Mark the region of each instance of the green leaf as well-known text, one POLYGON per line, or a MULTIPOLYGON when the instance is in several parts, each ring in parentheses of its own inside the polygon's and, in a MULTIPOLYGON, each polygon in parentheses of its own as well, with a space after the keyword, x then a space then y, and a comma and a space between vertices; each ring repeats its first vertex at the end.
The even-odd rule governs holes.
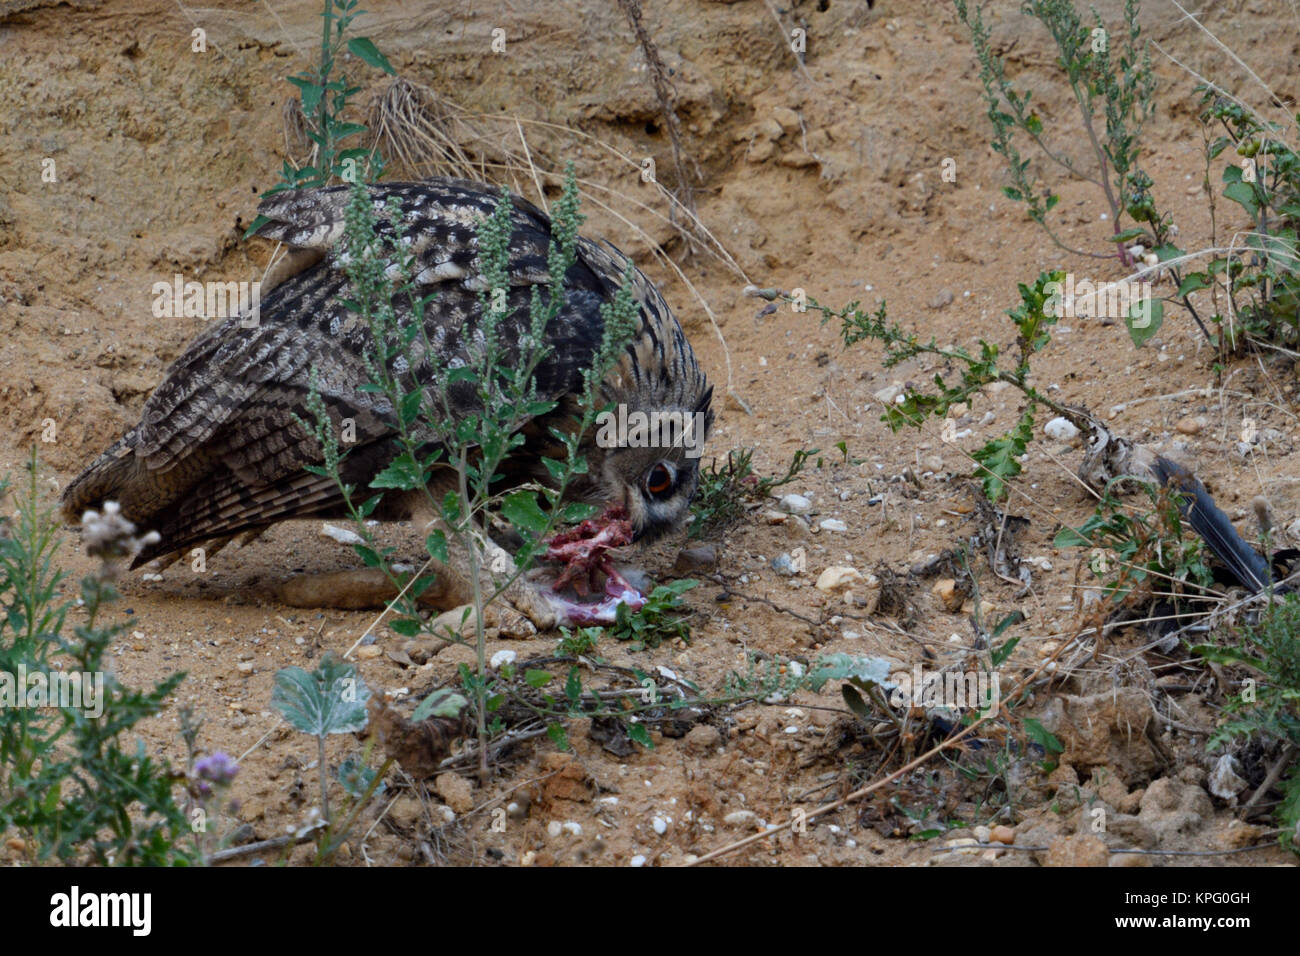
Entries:
POLYGON ((445 565, 448 560, 448 545, 445 533, 441 530, 435 530, 426 539, 426 552, 435 560, 445 565))
POLYGON ((567 733, 562 725, 556 722, 552 722, 547 725, 546 731, 549 737, 561 751, 568 751, 570 746, 567 733))
POLYGON ((534 689, 538 689, 544 686, 552 680, 555 675, 545 670, 537 669, 529 669, 524 672, 524 679, 527 684, 534 689))
POLYGON ((1212 284, 1209 278, 1204 272, 1193 272, 1184 277, 1177 290, 1176 296, 1180 297, 1184 297, 1192 292, 1209 287, 1212 284))
POLYGON ((893 664, 885 658, 837 653, 819 656, 806 677, 810 687, 818 691, 829 680, 853 680, 868 685, 877 685, 891 692, 897 685, 889 680, 893 664))
POLYGON ((1036 719, 1026 717, 1023 722, 1026 732, 1030 739, 1042 746, 1048 754, 1061 754, 1064 750, 1064 745, 1036 719))
POLYGON ((424 486, 424 471, 409 453, 402 453, 372 480, 370 487, 380 489, 418 490, 424 486))
POLYGON ((512 525, 535 534, 540 534, 546 531, 549 521, 538 505, 535 492, 520 491, 507 496, 502 503, 501 510, 502 514, 512 525))
POLYGON ((1163 322, 1163 300, 1152 297, 1135 301, 1130 307, 1124 322, 1136 347, 1140 347, 1157 334, 1163 322))
POLYGON ((872 719, 872 711, 858 691, 849 683, 843 683, 841 687, 841 694, 846 704, 854 714, 864 721, 872 719))
POLYGON ((417 707, 411 717, 411 722, 418 723, 431 717, 452 718, 458 717, 468 704, 468 700, 462 695, 449 688, 443 688, 430 693, 417 707))
POLYGON ((1053 540, 1053 547, 1059 549, 1077 547, 1092 547, 1092 541, 1086 536, 1074 528, 1062 527, 1053 540))
POLYGON ((1144 228, 1130 228, 1107 238, 1107 241, 1118 243, 1128 242, 1145 235, 1146 231, 1144 228))
POLYGON ((1242 182, 1234 182, 1225 187, 1224 196, 1242 206, 1250 215, 1254 219, 1258 219, 1259 211, 1259 204, 1258 195, 1253 184, 1242 182))
POLYGON ((582 685, 581 678, 578 667, 574 666, 570 670, 565 683, 564 692, 567 699, 574 705, 578 703, 582 694, 582 685))
POLYGON ((380 69, 387 74, 394 75, 397 71, 369 38, 361 37, 355 37, 348 40, 348 48, 351 53, 372 67, 380 69))
POLYGON ((323 657, 318 668, 310 673, 296 666, 282 669, 275 676, 271 702, 296 729, 316 736, 361 731, 367 724, 366 701, 370 696, 370 691, 352 666, 330 653, 323 657))
POLYGON ((629 722, 624 725, 629 739, 647 749, 654 749, 654 744, 651 738, 648 730, 645 724, 638 722, 629 722))

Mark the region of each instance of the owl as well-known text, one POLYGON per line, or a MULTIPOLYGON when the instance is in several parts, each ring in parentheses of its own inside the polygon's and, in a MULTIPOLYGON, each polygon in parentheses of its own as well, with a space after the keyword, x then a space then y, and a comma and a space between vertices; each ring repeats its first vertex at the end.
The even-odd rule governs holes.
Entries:
MULTIPOLYGON (((158 534, 135 558, 132 567, 154 559, 172 560, 199 546, 210 556, 234 538, 247 539, 288 518, 346 518, 344 498, 334 481, 305 470, 321 463, 321 446, 301 423, 313 421, 307 405, 313 381, 334 427, 349 429, 341 477, 366 494, 371 481, 396 456, 394 410, 384 395, 359 388, 371 380, 364 357, 374 348, 370 327, 346 304, 353 295, 346 269, 345 216, 352 186, 280 192, 262 200, 259 236, 284 243, 290 253, 264 284, 257 307, 212 324, 187 347, 144 406, 140 421, 87 467, 64 491, 61 505, 67 521, 112 500, 139 531, 158 534)), ((672 419, 699 423, 691 442, 623 441, 589 428, 579 441, 588 469, 566 490, 566 498, 611 506, 621 529, 610 542, 648 541, 684 523, 699 480, 698 448, 712 424, 711 389, 682 330, 659 290, 614 246, 580 236, 558 313, 544 333, 550 349, 534 373, 538 398, 557 405, 522 428, 523 441, 502 465, 503 487, 554 482, 542 460, 558 451, 552 428, 571 434, 580 426, 584 370, 591 366, 603 334, 602 310, 629 274, 639 313, 634 336, 600 383, 599 400, 633 423, 672 419)), ((409 374, 424 384, 437 368, 469 364, 481 343, 483 268, 478 252, 478 225, 505 199, 487 184, 447 178, 367 185, 378 236, 403 242, 413 257, 416 291, 396 294, 392 304, 400 325, 417 320, 412 298, 426 302, 409 374)), ((509 280, 497 304, 499 343, 508 363, 524 354, 533 288, 547 285, 552 222, 539 208, 517 196, 510 196, 509 280)), ((423 492, 389 493, 373 517, 383 520, 417 520, 423 492)), ((453 422, 475 413, 474 391, 447 389, 447 402, 453 422)), ((440 568, 444 604, 464 598, 464 569, 440 568)), ((457 476, 448 465, 435 473, 433 482, 452 488, 457 476)), ((528 615, 542 624, 547 614, 535 608, 528 615)))

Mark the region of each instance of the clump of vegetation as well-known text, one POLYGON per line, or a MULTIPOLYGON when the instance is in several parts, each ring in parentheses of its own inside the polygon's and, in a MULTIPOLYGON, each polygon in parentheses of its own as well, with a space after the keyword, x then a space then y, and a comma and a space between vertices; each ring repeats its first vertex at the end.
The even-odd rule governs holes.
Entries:
MULTIPOLYGON (((29 862, 130 865, 171 865, 198 862, 181 844, 192 828, 174 793, 187 778, 147 753, 142 741, 130 739, 140 722, 159 713, 186 675, 176 672, 146 691, 124 686, 110 667, 110 651, 125 625, 104 623, 105 610, 117 596, 110 582, 119 560, 139 546, 133 527, 112 508, 87 515, 87 549, 103 558, 100 573, 83 578, 77 602, 59 597, 65 575, 55 567, 58 525, 37 494, 37 460, 33 453, 24 487, 14 498, 16 517, 0 532, 0 831, 15 833, 29 862)), ((10 482, 0 483, 0 500, 7 496, 10 482)))
MULTIPOLYGON (((1041 274, 1032 285, 1019 284, 1021 304, 1007 313, 1015 326, 1017 352, 1013 363, 1004 363, 1000 346, 981 337, 977 355, 961 346, 941 347, 933 337, 927 342, 888 319, 884 301, 875 312, 864 312, 855 300, 837 311, 808 297, 805 307, 822 315, 822 322, 839 321, 841 338, 847 348, 864 341, 877 341, 884 345, 883 366, 889 368, 919 356, 933 356, 958 369, 959 381, 949 381, 940 374, 934 375, 934 391, 908 385, 898 402, 887 405, 882 420, 895 432, 906 426, 919 427, 931 418, 943 419, 954 404, 969 403, 977 392, 996 381, 1012 385, 1028 400, 1015 427, 971 454, 976 463, 975 476, 981 480, 986 496, 995 503, 1006 495, 1007 482, 1022 472, 1021 460, 1031 439, 1038 405, 1046 407, 1084 431, 1092 430, 1092 421, 1083 411, 1060 404, 1029 382, 1031 357, 1051 342, 1051 329, 1059 319, 1054 304, 1058 300, 1064 273, 1054 271, 1041 274)), ((795 301, 789 294, 773 289, 755 291, 760 298, 795 301)))
MULTIPOLYGON (((1012 184, 1002 190, 1010 199, 1024 204, 1029 215, 1062 250, 1095 257, 1099 253, 1067 247, 1048 223, 1047 215, 1059 201, 1059 195, 1040 188, 1029 158, 1022 158, 1016 135, 1023 134, 1040 155, 1072 176, 1094 184, 1103 192, 1115 242, 1122 233, 1121 221, 1140 192, 1142 176, 1139 166, 1142 128, 1153 111, 1156 84, 1147 47, 1138 22, 1140 2, 1126 0, 1121 28, 1111 32, 1095 9, 1089 25, 1071 0, 1023 0, 1020 12, 1038 20, 1050 34, 1058 53, 1057 63, 1075 101, 1091 153, 1090 161, 1086 166, 1065 150, 1049 144, 1041 117, 1032 104, 1033 91, 1019 89, 1007 78, 1004 60, 993 48, 981 5, 952 0, 958 15, 969 31, 979 67, 989 121, 993 128, 993 149, 1005 159, 1012 184)), ((1133 264, 1127 250, 1120 244, 1117 255, 1125 265, 1133 264)))
POLYGON ((1184 519, 1179 507, 1180 493, 1145 482, 1137 483, 1151 506, 1146 511, 1121 502, 1117 490, 1119 485, 1132 483, 1132 479, 1121 477, 1108 482, 1092 516, 1078 528, 1063 527, 1052 542, 1055 548, 1093 548, 1090 570, 1102 580, 1107 610, 1149 603, 1156 593, 1172 603, 1174 617, 1182 613, 1185 595, 1203 594, 1212 583, 1212 573, 1206 561, 1203 543, 1197 536, 1184 536, 1184 519))
POLYGON ((780 476, 756 476, 753 471, 753 448, 740 448, 728 452, 726 460, 720 464, 716 458, 701 470, 699 486, 692 507, 693 520, 689 530, 689 537, 698 538, 713 535, 733 525, 742 518, 749 504, 766 500, 776 488, 789 484, 802 472, 809 459, 819 454, 821 449, 797 450, 785 474, 780 476))
POLYGON ((1272 777, 1282 796, 1274 811, 1274 820, 1284 830, 1280 837, 1281 844, 1300 854, 1300 773, 1295 768, 1294 758, 1300 750, 1300 621, 1300 596, 1292 592, 1269 604, 1256 624, 1239 628, 1227 644, 1201 644, 1192 649, 1208 661, 1243 668, 1250 674, 1240 682, 1240 691, 1228 700, 1226 710, 1228 717, 1218 728, 1208 743, 1211 750, 1222 750, 1243 740, 1260 740, 1282 751, 1272 777))

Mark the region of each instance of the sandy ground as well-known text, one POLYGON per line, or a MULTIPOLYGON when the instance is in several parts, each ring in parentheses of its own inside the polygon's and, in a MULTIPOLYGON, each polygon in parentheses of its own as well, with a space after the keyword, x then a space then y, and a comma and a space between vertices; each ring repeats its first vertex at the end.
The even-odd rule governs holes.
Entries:
MULTIPOLYGON (((975 636, 967 616, 947 611, 922 580, 910 589, 914 613, 861 615, 811 585, 826 565, 901 571, 970 537, 973 497, 966 454, 1013 424, 1020 410, 1011 390, 981 397, 959 424, 970 436, 945 445, 936 425, 892 435, 880 420, 882 390, 946 371, 921 361, 885 370, 876 345, 842 348, 836 329, 786 307, 762 318, 745 285, 797 287, 827 304, 888 302, 891 316, 942 342, 1014 341, 1003 311, 1016 303, 1015 284, 1057 267, 1102 280, 1120 277, 1118 264, 1060 253, 1001 191, 1003 167, 990 149, 971 49, 947 5, 833 0, 782 8, 783 23, 807 30, 807 66, 797 66, 765 4, 670 0, 645 14, 676 86, 685 150, 698 168, 698 215, 732 258, 686 254, 661 197, 638 178, 644 156, 671 180, 671 148, 643 61, 615 3, 571 0, 533 14, 516 4, 374 2, 359 25, 406 75, 474 112, 521 118, 483 121, 486 160, 526 140, 538 167, 558 170, 569 157, 609 210, 591 206, 588 231, 610 237, 662 284, 719 391, 710 455, 752 446, 760 474, 782 472, 796 448, 821 447, 822 458, 789 487, 848 530, 814 532, 753 517, 711 540, 723 558, 717 576, 690 593, 692 643, 637 652, 605 646, 611 661, 665 667, 712 690, 753 651, 786 657, 843 651, 936 665, 961 659, 975 636), (771 570, 772 558, 803 547, 809 571, 789 579, 771 570), (680 277, 651 254, 657 244, 682 269, 680 277), (491 51, 494 29, 505 30, 506 52, 491 51)), ((103 4, 0 6, 0 428, 0 471, 16 471, 36 441, 50 497, 125 428, 203 320, 153 318, 151 285, 178 272, 200 280, 254 277, 268 250, 239 238, 286 156, 303 154, 285 125, 286 75, 306 67, 319 38, 313 3, 225 3, 193 12, 156 0, 103 4), (208 52, 191 52, 194 28, 206 30, 208 52), (53 160, 57 181, 42 181, 43 160, 53 160)), ((1086 835, 1098 805, 1117 821, 1104 836, 1110 848, 1224 850, 1259 842, 1261 831, 1205 791, 1205 737, 1223 702, 1201 668, 1146 650, 1142 633, 1119 632, 1038 689, 1029 709, 1069 742, 1063 767, 1049 778, 1025 760, 1009 796, 940 762, 808 827, 745 847, 730 863, 790 865, 1107 863, 1086 835), (1012 824, 1021 847, 1057 845, 1055 852, 953 853, 945 845, 969 830, 909 841, 925 829, 1012 824)), ((850 790, 899 762, 851 735, 836 685, 821 694, 718 716, 712 730, 615 757, 575 726, 572 758, 543 741, 518 749, 485 789, 392 779, 393 790, 364 816, 344 863, 677 864, 850 790), (496 830, 486 806, 533 798, 496 830), (444 825, 444 798, 459 815, 444 825)), ((201 576, 178 564, 157 583, 128 578, 113 616, 129 624, 114 661, 125 681, 144 684, 180 668, 189 674, 175 698, 204 714, 203 746, 241 756, 237 820, 265 839, 304 819, 315 798, 314 742, 284 726, 269 705, 275 670, 348 649, 373 621, 373 612, 299 611, 263 599, 261 590, 296 572, 350 568, 356 558, 319 537, 319 521, 281 525, 252 546, 215 556, 201 576)), ((1035 382, 1063 401, 1088 405, 1127 437, 1181 447, 1234 518, 1265 493, 1284 527, 1300 513, 1300 491, 1291 478, 1295 372, 1266 355, 1226 368, 1220 392, 1188 397, 1187 390, 1215 385, 1210 356, 1190 319, 1172 309, 1159 336, 1138 352, 1115 323, 1068 322, 1035 367, 1035 382), (1244 459, 1232 450, 1247 416, 1281 436, 1244 459), (1206 420, 1193 435, 1174 428, 1190 414, 1206 420)), ((997 613, 1024 612, 1013 668, 1023 672, 1073 632, 1077 553, 1052 549, 1055 530, 1091 513, 1073 473, 1080 452, 1045 438, 1035 443, 1008 507, 1029 520, 1020 553, 1045 560, 1026 595, 977 563, 980 597, 997 613)), ((1206 243, 1209 226, 1192 77, 1163 58, 1147 168, 1189 247, 1206 243)), ((1207 23, 1285 97, 1299 33, 1278 3, 1219 3, 1207 23)), ((1038 89, 1044 121, 1074 157, 1087 157, 1039 30, 999 2, 991 16, 1016 78, 1038 89)), ((358 665, 373 689, 421 691, 451 677, 467 651, 449 647, 421 666, 402 659, 403 639, 380 625, 373 654, 358 665)), ((1246 82, 1196 29, 1156 2, 1144 16, 1155 39, 1189 66, 1229 86, 1246 82)), ((1109 229, 1094 187, 1066 181, 1054 220, 1069 242, 1099 250, 1109 229)), ((174 706, 146 728, 149 747, 176 760, 181 753, 174 706)), ((680 537, 639 556, 653 575, 670 578, 680 537)), ((1266 850, 1191 862, 1286 863, 1287 853, 1266 850)), ((70 535, 60 557, 73 576, 93 567, 70 535)), ((551 652, 554 634, 507 645, 523 657, 551 652)), ((1163 865, 1170 857, 1111 854, 1111 864, 1163 865)), ((372 94, 383 79, 354 61, 349 67, 372 94)), ((1219 202, 1218 234, 1244 224, 1219 202)), ((329 750, 336 762, 359 746, 340 737, 329 750)), ((535 199, 528 177, 501 176, 535 199)))

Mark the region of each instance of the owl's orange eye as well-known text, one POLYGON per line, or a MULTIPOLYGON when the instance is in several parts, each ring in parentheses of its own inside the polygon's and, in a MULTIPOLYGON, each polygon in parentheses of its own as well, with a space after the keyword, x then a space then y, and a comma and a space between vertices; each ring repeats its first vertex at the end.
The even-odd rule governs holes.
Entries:
POLYGON ((647 492, 654 497, 659 498, 667 497, 673 486, 674 475, 671 467, 664 463, 658 463, 650 469, 645 478, 644 484, 647 492))

